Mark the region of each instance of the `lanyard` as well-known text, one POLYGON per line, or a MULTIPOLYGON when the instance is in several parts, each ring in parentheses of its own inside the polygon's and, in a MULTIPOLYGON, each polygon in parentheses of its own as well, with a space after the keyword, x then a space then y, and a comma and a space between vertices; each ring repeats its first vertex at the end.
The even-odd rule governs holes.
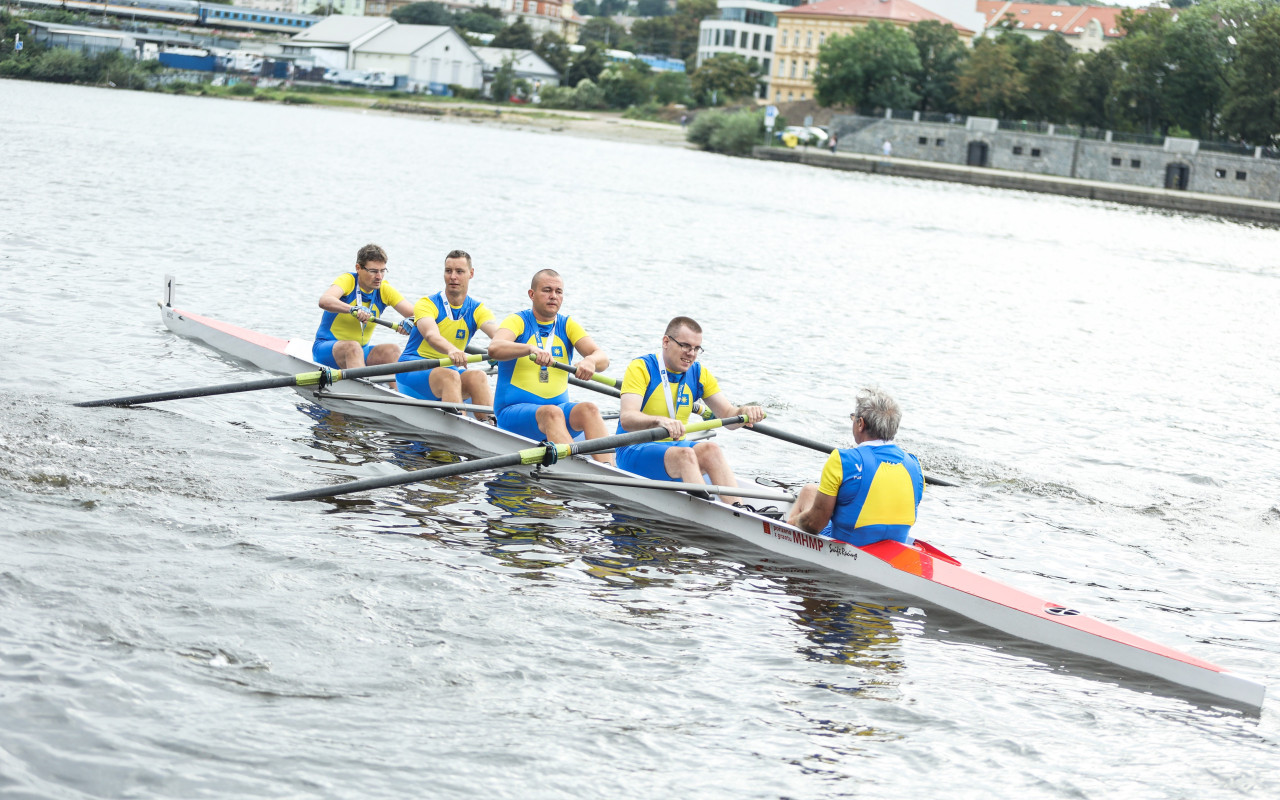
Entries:
POLYGON ((669 418, 675 419, 678 406, 679 391, 683 387, 688 374, 687 372, 680 375, 677 385, 677 393, 676 400, 677 404, 673 407, 673 401, 669 387, 668 372, 662 357, 661 351, 654 355, 658 368, 662 386, 662 394, 667 406, 669 418))

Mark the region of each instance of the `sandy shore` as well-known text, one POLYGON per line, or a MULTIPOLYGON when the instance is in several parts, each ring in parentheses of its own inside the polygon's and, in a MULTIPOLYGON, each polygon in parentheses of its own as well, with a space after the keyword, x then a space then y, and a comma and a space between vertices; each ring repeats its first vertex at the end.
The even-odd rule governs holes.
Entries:
POLYGON ((369 110, 398 115, 417 116, 447 122, 498 125, 515 129, 557 135, 565 135, 677 147, 690 147, 685 138, 685 132, 679 124, 627 119, 619 112, 570 111, 521 106, 498 106, 476 103, 427 103, 399 100, 370 101, 369 110))

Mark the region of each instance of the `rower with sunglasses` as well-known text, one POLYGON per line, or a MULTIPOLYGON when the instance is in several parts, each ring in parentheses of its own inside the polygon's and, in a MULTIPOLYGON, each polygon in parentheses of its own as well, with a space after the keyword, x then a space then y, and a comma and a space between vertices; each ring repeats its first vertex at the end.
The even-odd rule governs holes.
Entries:
MULTIPOLYGON (((645 443, 618 448, 617 467, 652 479, 704 484, 704 472, 714 485, 737 486, 736 478, 719 446, 709 441, 692 442, 682 439, 693 403, 700 399, 719 417, 746 415, 750 423, 763 421, 765 414, 759 406, 734 406, 721 392, 712 372, 696 361, 702 352, 702 328, 693 319, 679 315, 668 323, 659 352, 634 359, 628 366, 622 382, 618 433, 663 427, 674 441, 645 443)), ((736 498, 722 496, 722 501, 736 504, 736 498)))
POLYGON ((392 307, 405 318, 399 330, 406 336, 412 328, 413 305, 386 281, 387 255, 379 245, 368 244, 358 250, 355 271, 339 275, 321 296, 318 304, 325 312, 316 333, 312 351, 313 360, 330 368, 346 369, 393 363, 400 357, 401 347, 387 343, 376 345, 369 344, 375 325, 371 320, 380 316, 387 306, 392 307))

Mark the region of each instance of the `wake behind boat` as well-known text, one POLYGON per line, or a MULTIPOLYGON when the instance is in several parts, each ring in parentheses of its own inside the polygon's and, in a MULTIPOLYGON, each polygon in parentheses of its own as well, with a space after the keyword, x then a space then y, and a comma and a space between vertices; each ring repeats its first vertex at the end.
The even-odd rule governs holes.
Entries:
MULTIPOLYGON (((885 540, 862 548, 814 534, 743 509, 681 491, 659 491, 644 485, 628 472, 578 455, 545 468, 545 475, 582 484, 591 495, 605 496, 626 506, 738 538, 765 551, 826 568, 957 613, 1009 635, 1106 662, 1229 701, 1256 712, 1265 698, 1265 686, 1211 663, 1126 632, 1061 604, 1044 600, 965 569, 957 560, 918 539, 912 546, 885 540)), ((304 399, 327 409, 414 430, 429 440, 472 455, 505 454, 535 446, 537 442, 440 408, 428 407, 397 392, 365 380, 351 380, 339 390, 314 385, 293 387, 304 399)), ((310 360, 311 341, 283 340, 174 308, 172 277, 167 278, 161 318, 170 330, 270 372, 289 375, 317 370, 320 366, 310 360)), ((757 492, 753 495, 778 499, 770 493, 757 492)), ((734 494, 751 496, 746 488, 734 494)))

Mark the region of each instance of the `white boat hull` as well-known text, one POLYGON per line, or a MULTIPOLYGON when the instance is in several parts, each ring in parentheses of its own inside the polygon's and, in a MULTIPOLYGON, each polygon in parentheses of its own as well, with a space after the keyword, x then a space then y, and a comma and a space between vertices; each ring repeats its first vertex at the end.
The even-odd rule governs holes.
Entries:
MULTIPOLYGON (((911 547, 888 541, 861 548, 804 532, 791 526, 711 500, 703 500, 687 494, 617 486, 601 487, 590 492, 682 522, 733 535, 763 550, 823 567, 920 599, 1016 637, 1111 663, 1255 709, 1261 708, 1266 687, 1210 663, 1131 634, 1086 615, 1020 591, 963 568, 959 563, 921 543, 911 547)), ((537 443, 472 419, 436 409, 395 405, 378 405, 328 398, 312 388, 296 389, 307 400, 339 412, 377 420, 388 420, 473 455, 508 453, 537 443)), ((175 332, 274 373, 291 374, 314 371, 318 366, 309 360, 310 342, 294 344, 163 305, 164 324, 175 332)), ((580 457, 561 461, 550 469, 587 475, 630 475, 613 467, 580 457)), ((372 397, 404 397, 388 389, 365 381, 343 381, 340 392, 372 397)))

